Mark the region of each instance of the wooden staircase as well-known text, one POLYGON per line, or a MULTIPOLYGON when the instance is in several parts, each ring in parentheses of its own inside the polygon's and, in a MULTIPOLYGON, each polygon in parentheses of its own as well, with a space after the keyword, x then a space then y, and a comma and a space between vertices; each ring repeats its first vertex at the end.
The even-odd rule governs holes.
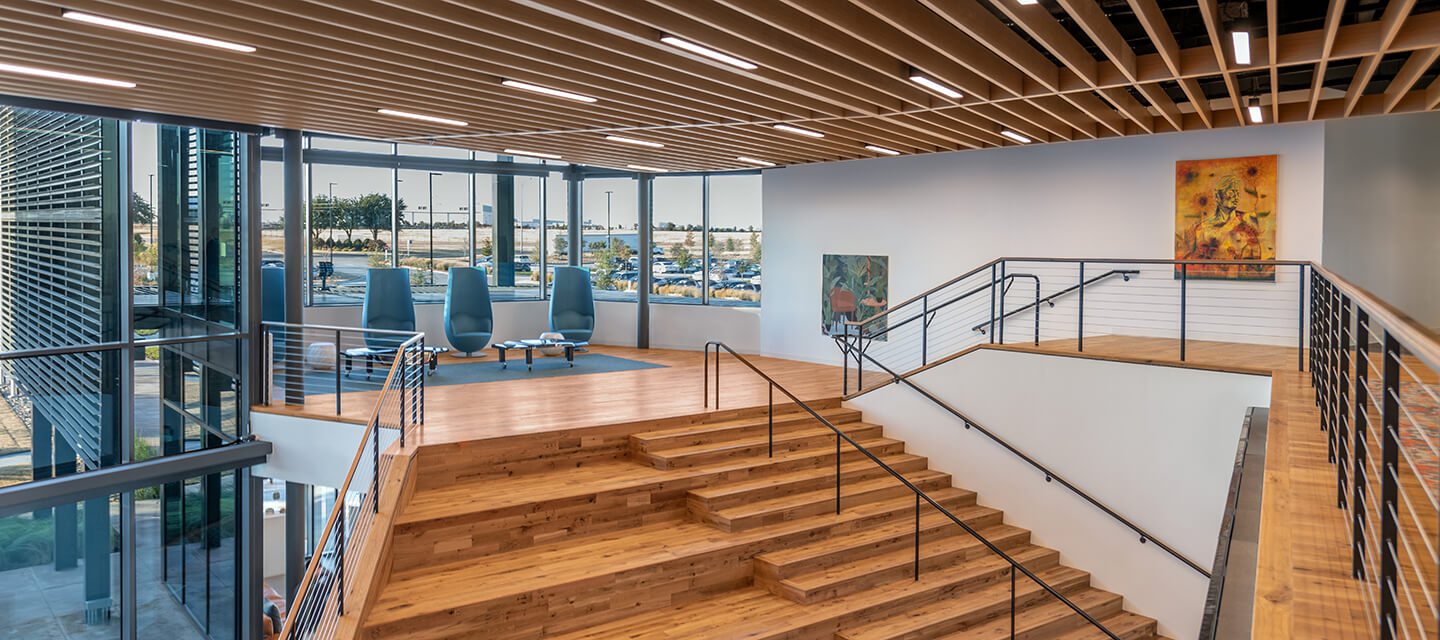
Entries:
MULTIPOLYGON (((638 639, 720 638, 886 640, 937 638, 1008 638, 1012 634, 1010 564, 926 503, 919 511, 919 575, 916 579, 916 499, 911 491, 846 443, 839 450, 841 511, 835 512, 836 437, 827 427, 793 407, 776 410, 772 456, 764 407, 649 423, 622 425, 421 449, 386 548, 390 550, 361 614, 359 634, 365 638, 638 639)), ((1004 523, 1003 512, 977 504, 975 493, 951 486, 950 475, 928 469, 927 462, 834 398, 811 403, 822 415, 969 525, 1125 640, 1156 638, 1156 622, 1123 610, 1121 596, 1092 588, 1087 573, 1060 565, 1058 552, 1030 544, 1030 532, 1004 523)), ((1023 575, 1016 575, 1014 631, 1018 638, 1104 638, 1104 634, 1023 575)))

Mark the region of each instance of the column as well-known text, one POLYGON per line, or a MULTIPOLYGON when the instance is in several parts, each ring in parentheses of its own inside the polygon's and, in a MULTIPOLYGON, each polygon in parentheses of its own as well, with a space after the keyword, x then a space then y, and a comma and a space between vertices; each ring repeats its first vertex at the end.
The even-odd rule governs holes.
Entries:
POLYGON ((511 175, 496 175, 496 186, 495 211, 493 230, 494 237, 492 258, 496 274, 496 285, 502 287, 513 287, 515 283, 515 199, 515 177, 511 175))

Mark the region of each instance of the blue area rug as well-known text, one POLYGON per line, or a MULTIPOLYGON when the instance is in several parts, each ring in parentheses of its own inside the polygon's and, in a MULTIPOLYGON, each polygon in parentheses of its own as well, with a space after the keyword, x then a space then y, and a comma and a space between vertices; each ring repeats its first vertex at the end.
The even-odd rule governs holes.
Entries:
MULTIPOLYGON (((472 362, 442 363, 435 372, 427 377, 426 384, 432 386, 466 384, 627 371, 660 368, 664 365, 597 353, 580 353, 575 355, 575 366, 571 368, 563 357, 541 357, 537 354, 532 370, 527 371, 522 352, 514 353, 508 363, 508 369, 502 369, 493 352, 472 362)), ((388 366, 377 363, 369 379, 366 378, 363 361, 356 359, 354 370, 348 375, 342 375, 340 381, 342 392, 377 390, 383 383, 388 372, 388 366)), ((306 395, 334 394, 336 381, 334 371, 306 373, 306 395)))

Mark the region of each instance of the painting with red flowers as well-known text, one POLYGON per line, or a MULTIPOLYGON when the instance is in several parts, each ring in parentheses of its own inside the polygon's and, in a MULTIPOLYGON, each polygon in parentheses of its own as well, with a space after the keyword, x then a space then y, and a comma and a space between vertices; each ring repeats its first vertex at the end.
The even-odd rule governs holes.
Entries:
POLYGON ((1218 265, 1189 265, 1185 275, 1190 278, 1246 280, 1274 280, 1274 267, 1263 263, 1275 260, 1277 155, 1181 161, 1176 163, 1175 259, 1180 260, 1224 260, 1252 262, 1256 264, 1218 265))

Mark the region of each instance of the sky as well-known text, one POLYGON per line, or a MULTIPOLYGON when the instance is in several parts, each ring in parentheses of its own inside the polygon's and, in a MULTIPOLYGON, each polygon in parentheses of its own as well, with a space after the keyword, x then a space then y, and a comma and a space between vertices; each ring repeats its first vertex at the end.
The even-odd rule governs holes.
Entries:
MULTIPOLYGON (((711 222, 713 227, 761 228, 761 178, 753 176, 717 176, 710 178, 711 222)), ((632 228, 638 219, 636 180, 625 178, 586 179, 582 189, 582 218, 593 224, 605 224, 608 197, 611 222, 616 227, 632 228)), ((391 191, 390 169, 316 165, 307 167, 312 194, 344 198, 391 191)), ((702 179, 698 177, 657 177, 654 182, 654 219, 658 226, 672 221, 678 225, 702 224, 702 179)), ((564 221, 568 192, 558 172, 547 178, 517 175, 517 219, 523 222, 538 219, 544 210, 551 221, 564 221)), ((437 221, 463 222, 470 208, 470 175, 446 172, 433 178, 433 207, 437 221)), ((133 127, 132 183, 135 192, 151 200, 150 175, 156 173, 156 146, 158 125, 137 122, 133 127)), ((400 170, 399 194, 411 215, 428 215, 432 205, 431 179, 425 171, 400 170)), ((264 219, 279 219, 283 202, 282 170, 279 162, 262 162, 261 195, 264 219)), ((493 206, 495 176, 478 174, 474 179, 475 207, 493 206)), ((326 139, 318 144, 330 149, 389 152, 387 143, 326 139)), ((417 145, 403 145, 401 152, 446 157, 468 157, 465 150, 417 145)))

